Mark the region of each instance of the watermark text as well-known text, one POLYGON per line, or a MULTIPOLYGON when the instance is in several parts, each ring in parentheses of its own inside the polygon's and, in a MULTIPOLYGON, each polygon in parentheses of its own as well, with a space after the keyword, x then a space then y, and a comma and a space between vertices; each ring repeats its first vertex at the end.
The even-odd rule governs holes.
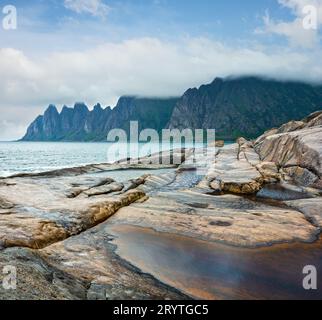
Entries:
POLYGON ((318 28, 318 9, 316 6, 312 5, 308 5, 304 6, 302 11, 304 16, 303 21, 303 28, 306 30, 317 30, 318 28))
POLYGON ((18 25, 17 18, 17 9, 15 6, 11 5, 7 5, 2 8, 2 28, 7 31, 12 30, 16 30, 18 25))
POLYGON ((303 275, 305 275, 304 279, 303 280, 303 288, 306 290, 317 290, 318 288, 317 280, 318 282, 317 275, 317 270, 315 266, 311 265, 308 265, 303 268, 303 275))
POLYGON ((2 270, 2 283, 0 280, 0 287, 1 285, 4 290, 16 290, 17 284, 17 271, 15 266, 7 265, 8 266, 4 266, 2 270))

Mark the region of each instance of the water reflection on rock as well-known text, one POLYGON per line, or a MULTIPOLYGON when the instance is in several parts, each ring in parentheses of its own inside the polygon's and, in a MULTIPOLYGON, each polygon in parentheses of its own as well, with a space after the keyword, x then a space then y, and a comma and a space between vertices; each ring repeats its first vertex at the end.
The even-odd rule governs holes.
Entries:
POLYGON ((151 229, 122 225, 111 227, 111 232, 115 237, 114 242, 117 246, 117 254, 145 272, 151 274, 158 279, 196 298, 211 299, 322 299, 322 289, 315 291, 307 291, 303 289, 302 283, 304 276, 302 272, 304 266, 309 264, 317 266, 318 272, 322 272, 322 239, 314 244, 285 244, 272 247, 252 249, 241 248, 212 243, 166 233, 157 232, 151 229))

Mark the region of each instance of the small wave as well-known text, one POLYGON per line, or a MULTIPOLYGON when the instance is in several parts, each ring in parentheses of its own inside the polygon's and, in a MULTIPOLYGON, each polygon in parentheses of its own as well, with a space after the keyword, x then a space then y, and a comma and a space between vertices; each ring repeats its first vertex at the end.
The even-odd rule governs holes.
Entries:
POLYGON ((0 171, 0 178, 4 178, 8 177, 17 173, 18 172, 12 171, 0 171))

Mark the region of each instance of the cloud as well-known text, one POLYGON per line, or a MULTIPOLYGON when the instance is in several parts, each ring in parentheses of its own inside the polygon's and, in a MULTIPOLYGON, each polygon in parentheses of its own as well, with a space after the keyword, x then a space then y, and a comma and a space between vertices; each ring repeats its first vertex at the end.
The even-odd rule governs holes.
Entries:
POLYGON ((50 103, 60 106, 64 104, 71 105, 77 101, 83 101, 92 107, 97 101, 105 105, 114 105, 119 96, 126 95, 157 96, 161 97, 182 95, 186 89, 212 81, 216 76, 243 75, 253 74, 282 79, 299 79, 309 81, 322 81, 322 65, 316 63, 321 58, 321 50, 312 50, 308 53, 298 52, 285 48, 270 48, 251 46, 229 46, 222 43, 204 38, 187 38, 181 41, 169 42, 154 38, 138 38, 115 43, 110 42, 82 51, 57 52, 41 58, 26 55, 21 51, 10 48, 0 49, 0 104, 1 118, 8 121, 1 126, 0 139, 7 138, 19 138, 21 134, 21 127, 25 126, 50 103), (19 129, 14 136, 12 126, 9 132, 9 125, 14 123, 19 129))
POLYGON ((320 40, 319 29, 322 24, 322 0, 278 0, 279 4, 283 7, 290 9, 294 19, 291 21, 277 21, 271 18, 269 13, 267 10, 263 18, 264 23, 264 27, 254 30, 258 34, 274 34, 286 37, 292 46, 297 46, 307 48, 312 48, 318 45, 320 40), (313 14, 316 19, 316 26, 312 28, 305 27, 305 21, 313 14))
POLYGON ((8 141, 21 138, 25 134, 26 130, 26 126, 33 121, 36 115, 43 113, 44 109, 43 107, 39 107, 27 106, 29 107, 20 106, 16 107, 11 105, 12 106, 4 108, 2 105, 0 108, 1 113, 0 122, 0 141, 8 141))
POLYGON ((19 123, 18 125, 16 121, 9 121, 0 119, 1 135, 1 141, 12 141, 13 139, 17 139, 22 137, 26 131, 26 127, 25 127, 24 123, 19 123))
POLYGON ((64 0, 64 5, 66 8, 71 10, 79 14, 84 13, 91 14, 89 15, 95 16, 106 17, 110 10, 110 7, 107 5, 101 0, 64 0))

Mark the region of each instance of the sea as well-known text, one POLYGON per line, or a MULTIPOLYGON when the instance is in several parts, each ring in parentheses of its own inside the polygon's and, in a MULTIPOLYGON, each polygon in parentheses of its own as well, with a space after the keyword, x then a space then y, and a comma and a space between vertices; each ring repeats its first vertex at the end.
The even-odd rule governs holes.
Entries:
MULTIPOLYGON (((0 142, 0 177, 7 177, 11 175, 23 173, 35 173, 48 171, 65 168, 81 166, 89 164, 108 163, 112 163, 118 160, 126 158, 136 158, 138 155, 142 157, 159 150, 159 144, 151 144, 151 148, 146 148, 146 144, 139 144, 139 153, 129 145, 124 145, 121 152, 115 152, 115 144, 105 142, 97 143, 92 142, 88 143, 77 142, 0 142)), ((171 148, 179 148, 181 145, 172 145, 171 147, 164 146, 161 150, 168 150, 171 148)), ((184 147, 192 147, 192 144, 188 144, 184 147)))

